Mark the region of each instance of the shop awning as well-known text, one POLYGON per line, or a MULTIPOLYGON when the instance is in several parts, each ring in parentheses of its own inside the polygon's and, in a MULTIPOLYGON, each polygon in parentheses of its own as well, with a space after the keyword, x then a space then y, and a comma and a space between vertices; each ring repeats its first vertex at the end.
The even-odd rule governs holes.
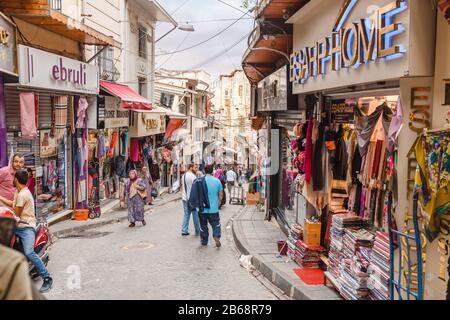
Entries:
POLYGON ((129 86, 110 82, 106 81, 100 81, 100 88, 108 93, 121 99, 121 107, 125 109, 134 110, 153 110, 152 105, 150 100, 140 95, 131 88, 129 86))
POLYGON ((61 1, 37 0, 24 0, 20 1, 14 0, 2 0, 0 3, 0 9, 5 14, 13 16, 27 22, 41 27, 52 32, 56 33, 65 37, 84 44, 108 46, 119 46, 119 44, 111 37, 99 32, 92 28, 61 13, 61 1))

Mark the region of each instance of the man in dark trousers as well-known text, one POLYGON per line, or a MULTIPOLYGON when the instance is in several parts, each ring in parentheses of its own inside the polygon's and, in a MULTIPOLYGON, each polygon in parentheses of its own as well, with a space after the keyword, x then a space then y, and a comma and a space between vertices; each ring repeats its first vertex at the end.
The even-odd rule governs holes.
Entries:
POLYGON ((223 196, 223 189, 222 184, 219 179, 212 176, 213 170, 213 166, 208 164, 205 168, 205 172, 206 176, 204 178, 206 182, 208 198, 209 202, 209 208, 204 208, 199 212, 200 224, 200 231, 201 243, 203 246, 207 246, 209 238, 208 221, 211 226, 213 233, 213 238, 215 241, 217 247, 221 247, 220 237, 221 239, 221 228, 219 212, 219 204, 221 204, 223 196))

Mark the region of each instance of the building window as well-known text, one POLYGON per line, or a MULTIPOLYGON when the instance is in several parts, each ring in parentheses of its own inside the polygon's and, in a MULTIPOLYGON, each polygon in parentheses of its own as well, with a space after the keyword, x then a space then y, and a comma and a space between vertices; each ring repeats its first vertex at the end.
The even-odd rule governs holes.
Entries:
POLYGON ((139 57, 146 59, 147 57, 147 29, 141 25, 139 25, 138 30, 138 40, 139 50, 138 48, 139 53, 139 57))
POLYGON ((241 84, 239 87, 239 97, 242 97, 243 93, 243 87, 241 84))
POLYGON ((62 7, 62 0, 51 0, 50 2, 50 6, 52 10, 59 11, 61 11, 62 7))
POLYGON ((114 63, 114 48, 110 47, 106 48, 108 49, 105 49, 98 55, 97 60, 97 65, 99 69, 99 74, 101 79, 106 80, 113 81, 117 81, 120 75, 114 63))
POLYGON ((227 98, 228 94, 228 90, 225 90, 225 95, 227 98))
POLYGON ((147 79, 145 78, 138 77, 138 86, 139 94, 144 97, 147 97, 147 79))

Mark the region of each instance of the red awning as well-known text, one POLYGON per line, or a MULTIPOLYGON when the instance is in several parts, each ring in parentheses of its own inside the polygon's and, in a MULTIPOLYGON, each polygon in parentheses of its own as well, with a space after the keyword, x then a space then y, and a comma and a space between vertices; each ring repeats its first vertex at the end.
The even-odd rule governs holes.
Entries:
POLYGON ((151 101, 135 92, 133 89, 126 85, 119 84, 105 81, 100 81, 100 85, 101 89, 121 99, 121 107, 125 109, 140 110, 152 110, 151 101))

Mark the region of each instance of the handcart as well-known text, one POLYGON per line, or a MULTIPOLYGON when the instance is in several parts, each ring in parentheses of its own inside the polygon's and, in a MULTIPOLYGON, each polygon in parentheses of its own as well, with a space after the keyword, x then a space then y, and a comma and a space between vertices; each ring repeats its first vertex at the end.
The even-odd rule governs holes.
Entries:
POLYGON ((245 201, 244 194, 244 190, 241 183, 240 183, 236 186, 235 184, 231 190, 230 198, 229 203, 232 204, 237 204, 244 205, 245 201))

